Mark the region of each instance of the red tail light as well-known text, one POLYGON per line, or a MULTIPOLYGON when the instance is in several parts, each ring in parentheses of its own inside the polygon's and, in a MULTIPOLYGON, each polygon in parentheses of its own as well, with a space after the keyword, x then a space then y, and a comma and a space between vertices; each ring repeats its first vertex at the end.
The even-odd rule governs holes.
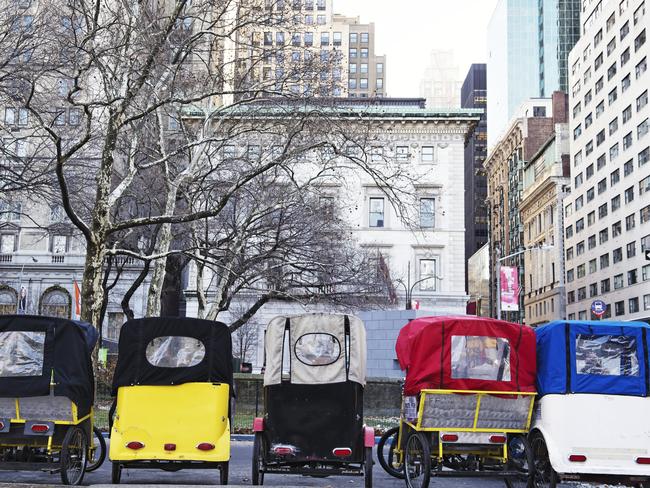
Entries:
POLYGON ((33 424, 31 427, 32 432, 41 434, 43 433, 47 433, 50 429, 50 427, 46 424, 33 424))
POLYGON ((638 464, 642 464, 646 465, 650 464, 650 457, 640 457, 636 459, 636 463, 638 464))
POLYGON ((491 443, 505 443, 507 439, 506 436, 502 435, 491 435, 489 439, 491 443))
POLYGON ((454 442, 458 441, 458 435, 452 434, 443 434, 441 438, 442 438, 442 441, 447 442, 454 442))
POLYGON ((202 451, 209 451, 215 449, 215 445, 211 443, 203 442, 205 443, 200 443, 195 447, 198 449, 202 451))
POLYGON ((353 451, 349 448, 334 448, 332 452, 334 456, 339 457, 347 457, 351 456, 352 452, 353 451))
POLYGON ((142 442, 136 441, 132 441, 126 444, 127 449, 128 448, 134 450, 138 450, 144 448, 145 446, 142 442))
POLYGON ((1 421, 0 422, 0 430, 4 429, 5 427, 5 423, 1 421))
POLYGON ((586 462, 587 458, 586 456, 582 455, 570 455, 569 457, 569 461, 572 462, 586 462))
POLYGON ((281 456, 289 456, 294 454, 294 450, 292 447, 284 446, 278 446, 273 449, 274 454, 281 456))
POLYGON ((175 451, 176 449, 176 444, 171 443, 168 443, 164 444, 164 450, 167 451, 175 451))

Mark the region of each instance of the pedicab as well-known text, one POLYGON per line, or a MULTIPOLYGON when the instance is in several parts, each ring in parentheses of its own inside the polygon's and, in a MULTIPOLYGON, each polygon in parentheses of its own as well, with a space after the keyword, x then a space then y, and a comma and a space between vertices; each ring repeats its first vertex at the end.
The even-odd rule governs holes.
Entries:
POLYGON ((396 442, 390 446, 388 459, 380 459, 391 475, 405 478, 407 487, 428 487, 431 477, 463 476, 502 477, 507 486, 531 486, 534 472, 531 448, 526 437, 530 425, 535 395, 535 333, 527 326, 486 318, 463 316, 443 317, 423 317, 412 320, 400 330, 396 345, 396 352, 401 368, 406 371, 399 428, 388 435, 396 442))
POLYGON ((366 352, 365 329, 361 320, 352 316, 337 314, 307 314, 288 317, 277 317, 268 324, 265 340, 266 366, 264 377, 264 417, 254 419, 253 428, 255 432, 252 465, 252 485, 263 485, 265 473, 299 474, 320 477, 335 475, 348 475, 365 476, 365 487, 372 487, 372 448, 374 444, 374 430, 363 425, 363 395, 366 378, 366 352))
POLYGON ((233 382, 231 336, 228 328, 224 323, 188 318, 145 318, 128 321, 122 326, 118 347, 118 358, 112 386, 112 394, 115 399, 111 414, 111 425, 109 457, 112 462, 112 483, 120 484, 123 468, 157 468, 169 471, 194 468, 201 469, 220 469, 220 484, 227 484, 230 453, 230 403, 233 382))
POLYGON ((536 485, 542 487, 554 487, 564 481, 602 482, 610 484, 621 483, 633 486, 650 486, 650 387, 649 355, 650 325, 640 322, 576 321, 556 321, 536 329, 538 362, 538 389, 539 395, 530 436, 536 467, 536 485))
POLYGON ((60 473, 63 484, 76 485, 82 483, 86 471, 99 468, 105 457, 105 441, 93 424, 94 381, 91 354, 97 339, 96 329, 88 324, 54 317, 23 315, 0 316, 0 470, 39 470, 60 473))

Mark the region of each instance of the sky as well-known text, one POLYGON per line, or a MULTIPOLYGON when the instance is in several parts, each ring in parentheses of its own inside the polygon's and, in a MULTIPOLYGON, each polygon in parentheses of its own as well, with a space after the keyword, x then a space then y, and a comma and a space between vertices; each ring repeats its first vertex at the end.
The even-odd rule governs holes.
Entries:
POLYGON ((486 38, 488 23, 498 0, 334 0, 334 12, 351 16, 360 16, 363 23, 374 22, 376 31, 376 54, 387 54, 386 68, 387 74, 387 94, 392 97, 407 96, 419 96, 419 87, 421 78, 429 62, 429 53, 432 49, 453 50, 460 74, 460 79, 463 80, 471 64, 485 62, 487 58, 486 38))

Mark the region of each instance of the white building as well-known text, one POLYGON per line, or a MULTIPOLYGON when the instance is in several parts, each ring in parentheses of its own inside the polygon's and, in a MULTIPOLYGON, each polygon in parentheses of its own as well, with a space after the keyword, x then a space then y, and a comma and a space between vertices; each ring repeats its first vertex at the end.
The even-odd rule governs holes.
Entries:
POLYGON ((650 23, 645 0, 616 0, 602 1, 584 0, 583 5, 583 34, 570 55, 571 195, 565 200, 566 274, 568 318, 589 318, 591 302, 599 298, 608 304, 607 317, 628 320, 650 316, 650 261, 645 260, 644 251, 650 249, 650 149, 648 93, 650 86, 650 76, 647 72, 649 45, 646 39, 650 23))
POLYGON ((431 50, 429 57, 429 63, 425 70, 420 83, 420 97, 426 98, 427 108, 456 108, 460 107, 461 101, 461 91, 463 80, 458 66, 454 57, 453 51, 449 50, 431 50))

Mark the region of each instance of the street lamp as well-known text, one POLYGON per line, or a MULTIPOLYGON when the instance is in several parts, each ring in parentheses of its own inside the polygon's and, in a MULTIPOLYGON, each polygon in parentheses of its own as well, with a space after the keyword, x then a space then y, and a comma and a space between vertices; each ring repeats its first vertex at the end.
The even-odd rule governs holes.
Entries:
POLYGON ((411 285, 410 280, 410 260, 407 265, 407 283, 405 283, 400 279, 396 280, 396 282, 404 287, 405 291, 406 300, 405 307, 406 310, 412 310, 412 297, 413 291, 417 285, 427 280, 431 279, 442 280, 443 278, 436 275, 424 277, 416 281, 411 285))

